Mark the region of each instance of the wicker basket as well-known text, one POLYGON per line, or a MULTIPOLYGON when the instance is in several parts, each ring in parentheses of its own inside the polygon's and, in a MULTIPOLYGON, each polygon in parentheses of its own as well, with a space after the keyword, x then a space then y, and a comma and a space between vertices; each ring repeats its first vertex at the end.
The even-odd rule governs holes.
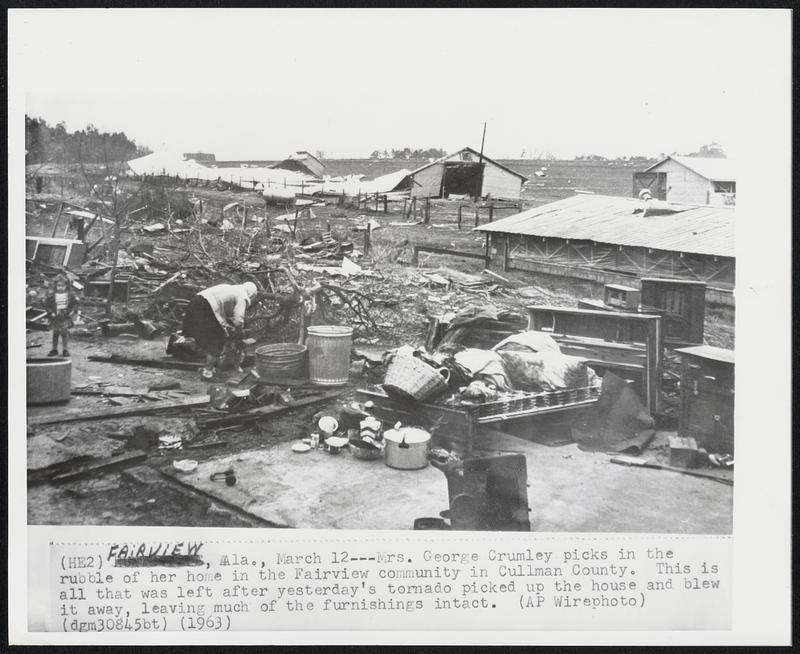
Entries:
POLYGON ((383 387, 387 394, 420 402, 440 394, 447 389, 447 379, 442 371, 436 369, 415 357, 403 356, 396 356, 389 365, 386 374, 383 387))

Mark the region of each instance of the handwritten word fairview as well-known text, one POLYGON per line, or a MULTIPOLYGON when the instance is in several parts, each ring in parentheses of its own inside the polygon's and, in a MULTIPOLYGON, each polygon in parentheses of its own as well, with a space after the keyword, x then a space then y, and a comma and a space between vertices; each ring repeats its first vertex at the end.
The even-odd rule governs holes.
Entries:
POLYGON ((182 542, 144 543, 116 543, 109 546, 106 560, 113 560, 131 558, 167 556, 194 556, 198 555, 204 543, 182 542))

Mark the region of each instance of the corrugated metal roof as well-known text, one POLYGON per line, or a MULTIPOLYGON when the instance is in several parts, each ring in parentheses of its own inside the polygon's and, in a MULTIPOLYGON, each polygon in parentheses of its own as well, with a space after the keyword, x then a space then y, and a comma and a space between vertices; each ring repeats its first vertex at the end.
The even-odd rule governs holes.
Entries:
POLYGON ((432 166, 449 160, 462 152, 468 151, 479 157, 482 156, 483 160, 487 161, 504 170, 526 181, 529 179, 526 176, 505 166, 490 158, 486 154, 480 155, 482 154, 469 146, 423 165, 418 168, 411 171, 409 175, 413 176, 418 172, 432 166))
POLYGON ((713 181, 736 181, 734 161, 721 157, 693 157, 672 155, 648 168, 645 172, 653 171, 667 160, 671 159, 697 173, 707 179, 713 181))
POLYGON ((531 235, 543 237, 595 241, 593 242, 720 256, 735 257, 735 209, 731 207, 670 203, 671 207, 680 210, 675 213, 643 216, 641 212, 633 213, 645 206, 638 198, 616 197, 587 194, 579 194, 572 197, 530 209, 474 229, 483 232, 531 235))
POLYGON ((163 173, 169 175, 177 175, 186 179, 198 179, 214 181, 220 178, 224 181, 254 181, 261 184, 280 186, 284 184, 299 187, 303 186, 310 192, 322 187, 314 177, 293 171, 276 168, 255 167, 251 168, 217 167, 210 167, 192 160, 184 160, 181 154, 165 151, 150 154, 127 162, 131 170, 138 175, 159 175, 163 173))

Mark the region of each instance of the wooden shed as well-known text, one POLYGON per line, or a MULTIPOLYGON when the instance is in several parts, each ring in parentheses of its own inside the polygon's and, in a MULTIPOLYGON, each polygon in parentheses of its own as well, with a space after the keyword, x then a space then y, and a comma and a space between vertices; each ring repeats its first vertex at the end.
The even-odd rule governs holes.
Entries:
POLYGON ((703 281, 707 284, 706 301, 732 306, 735 281, 735 207, 652 202, 646 203, 636 198, 614 197, 581 193, 572 197, 539 206, 476 228, 487 235, 491 265, 505 270, 522 270, 586 280, 599 284, 616 283, 639 288, 641 277, 652 277, 703 281))
POLYGON ((468 196, 475 198, 491 198, 514 200, 520 200, 523 183, 527 182, 527 177, 493 160, 469 147, 465 147, 459 151, 431 162, 411 172, 412 185, 411 196, 423 198, 447 198, 451 195, 468 196))
POLYGON ((660 161, 641 172, 634 174, 634 197, 641 189, 648 188, 655 198, 672 202, 720 205, 735 205, 736 193, 736 179, 732 160, 720 157, 692 157, 673 155, 660 161))

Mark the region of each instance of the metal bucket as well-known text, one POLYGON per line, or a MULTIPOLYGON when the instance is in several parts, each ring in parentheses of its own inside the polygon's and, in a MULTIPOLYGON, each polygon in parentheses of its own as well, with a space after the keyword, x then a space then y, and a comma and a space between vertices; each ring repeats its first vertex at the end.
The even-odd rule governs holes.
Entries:
POLYGON ((308 350, 306 346, 295 343, 279 343, 262 346, 255 350, 256 369, 260 376, 267 380, 283 381, 287 379, 292 380, 307 379, 307 360, 308 350))
POLYGON ((341 326, 312 326, 307 329, 308 336, 307 342, 309 361, 309 376, 312 383, 322 385, 342 385, 347 383, 349 379, 350 359, 352 344, 352 328, 341 326))
POLYGON ((67 358, 39 358, 37 359, 28 359, 26 363, 26 391, 28 404, 37 404, 61 402, 69 399, 71 391, 71 360, 67 358))

